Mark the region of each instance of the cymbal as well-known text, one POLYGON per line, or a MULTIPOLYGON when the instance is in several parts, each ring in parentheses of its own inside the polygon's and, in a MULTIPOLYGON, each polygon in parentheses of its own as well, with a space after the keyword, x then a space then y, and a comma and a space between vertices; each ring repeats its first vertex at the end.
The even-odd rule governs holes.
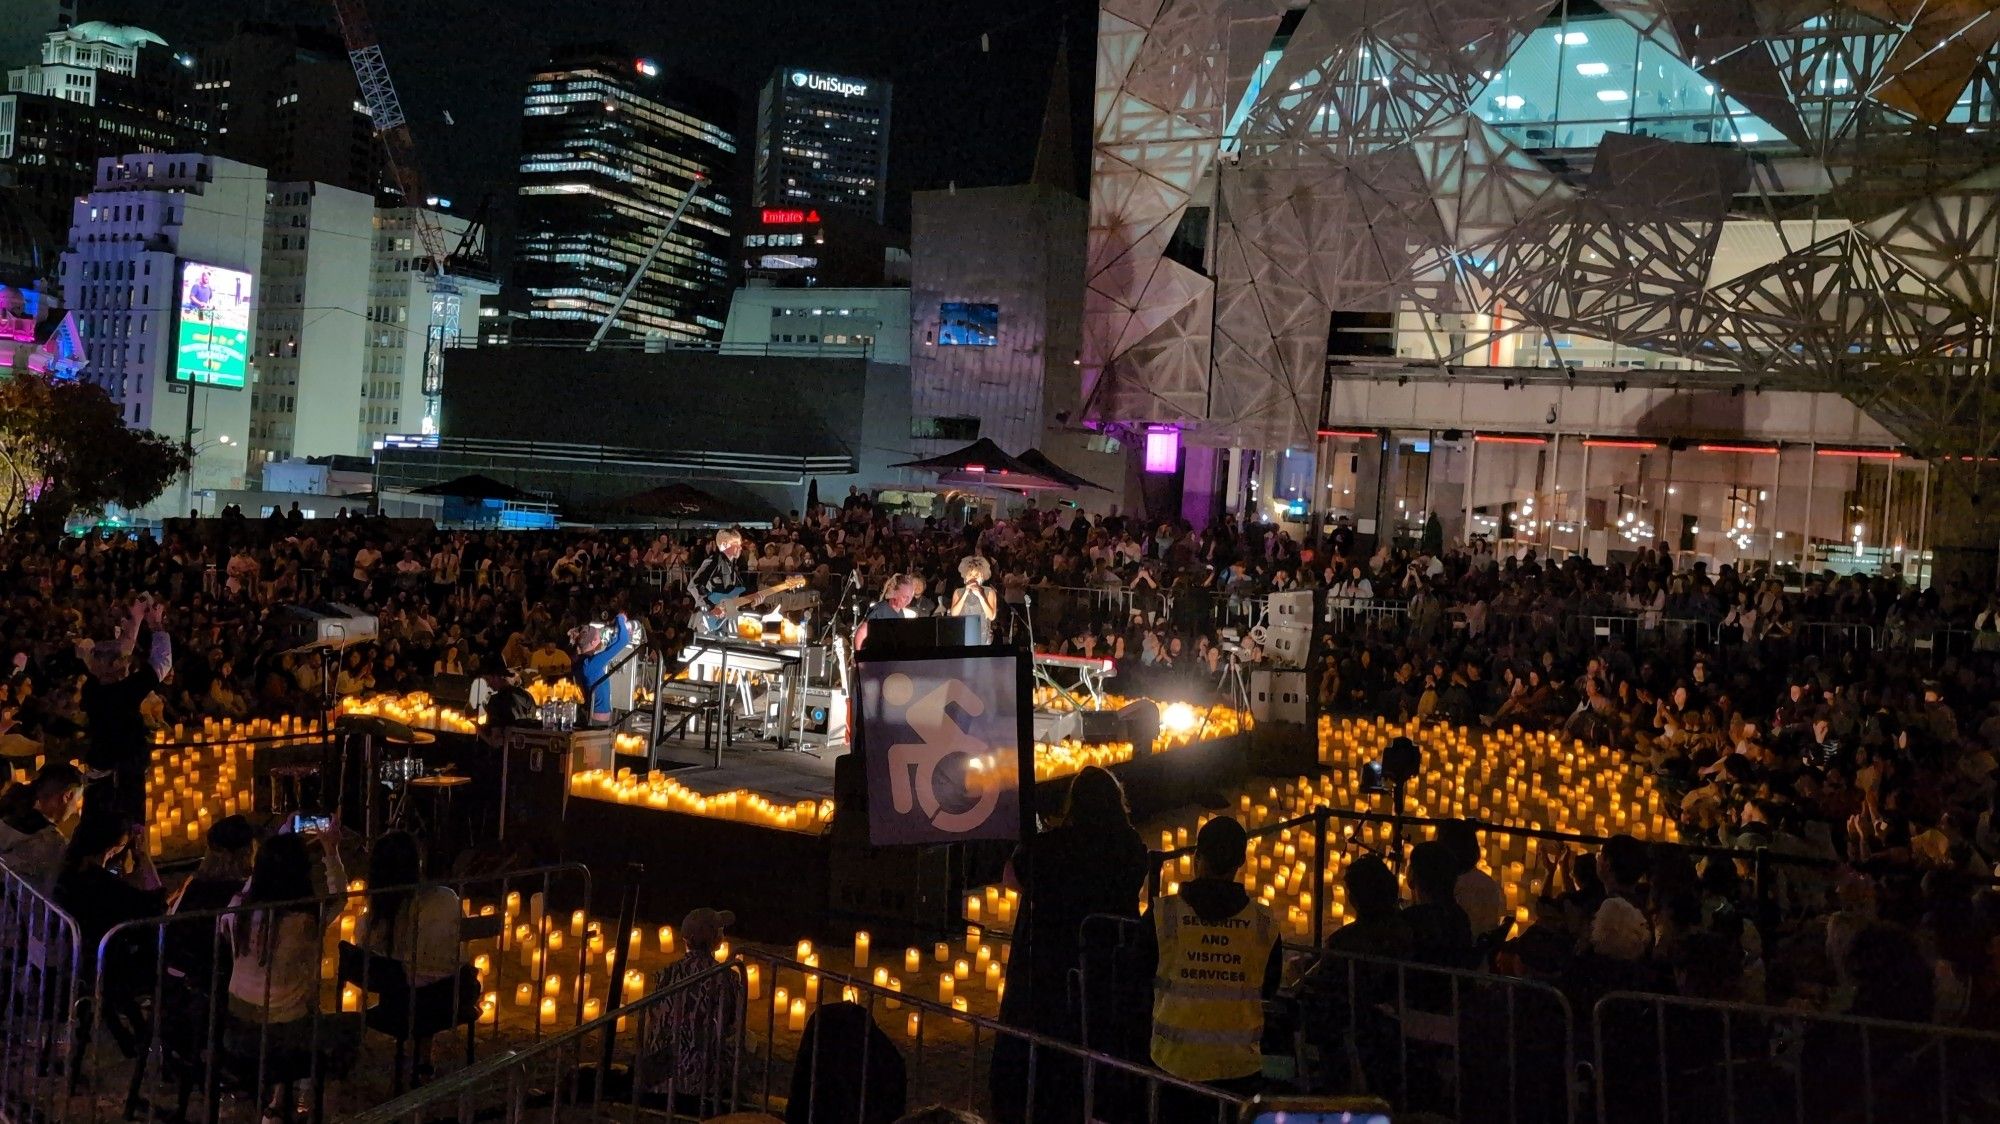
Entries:
POLYGON ((335 722, 335 730, 361 736, 381 737, 393 741, 407 741, 415 734, 407 725, 389 718, 377 715, 350 715, 341 715, 335 722))
POLYGON ((410 729, 406 727, 398 732, 391 732, 385 735, 385 740, 392 745, 427 745, 435 743, 436 739, 435 733, 428 731, 410 729))
POLYGON ((452 774, 431 774, 410 779, 408 783, 412 786, 446 788, 471 784, 473 779, 467 776, 452 774))

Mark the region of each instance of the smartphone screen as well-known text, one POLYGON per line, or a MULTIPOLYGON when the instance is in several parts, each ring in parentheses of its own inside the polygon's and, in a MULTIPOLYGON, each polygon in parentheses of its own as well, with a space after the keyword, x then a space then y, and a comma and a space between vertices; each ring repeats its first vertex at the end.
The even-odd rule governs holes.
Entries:
POLYGON ((331 825, 331 815, 315 815, 304 813, 295 813, 291 822, 291 831, 295 833, 310 833, 327 831, 331 825))

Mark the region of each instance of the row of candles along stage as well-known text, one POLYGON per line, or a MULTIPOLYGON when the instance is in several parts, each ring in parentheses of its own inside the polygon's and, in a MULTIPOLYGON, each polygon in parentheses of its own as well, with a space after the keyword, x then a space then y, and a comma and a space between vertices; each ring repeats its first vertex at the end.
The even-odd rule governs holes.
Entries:
MULTIPOLYGON (((471 960, 481 982, 479 1025, 492 1026, 499 1022, 503 978, 514 964, 527 978, 512 984, 513 1005, 534 1011, 541 1026, 555 1026, 566 1009, 587 1021, 603 1015, 605 997, 594 993, 598 978, 588 969, 597 965, 608 971, 614 954, 604 923, 576 909, 566 923, 545 911, 543 894, 506 894, 499 939, 489 949, 476 952, 471 960), (572 940, 581 943, 583 971, 566 976, 555 961, 572 940)), ((963 1013, 969 1012, 973 993, 982 984, 996 1008, 1005 991, 1004 970, 1012 945, 988 940, 980 925, 968 924, 961 956, 947 942, 935 942, 928 959, 937 965, 937 1001, 963 1013)), ((635 927, 628 933, 622 997, 629 1004, 650 990, 650 975, 639 965, 656 952, 667 963, 685 954, 671 926, 658 926, 649 944, 647 929, 635 927)), ((888 965, 875 965, 871 933, 859 930, 852 938, 852 971, 893 996, 926 970, 926 950, 911 946, 902 951, 903 976, 893 975, 888 965)), ((806 970, 796 990, 776 985, 768 995, 773 1015, 792 1031, 802 1031, 809 1011, 820 1003, 821 976, 806 970)), ((367 915, 364 880, 349 883, 353 897, 330 931, 321 968, 329 978, 336 971, 337 940, 355 942, 367 915)), ((990 887, 983 899, 989 915, 1010 920, 1018 907, 1018 894, 990 887)), ((744 977, 750 1001, 765 1000, 764 965, 748 963, 744 977)), ((359 1011, 365 999, 359 985, 341 985, 340 1010, 359 1011)), ((809 969, 821 966, 821 955, 809 940, 799 941, 795 959, 809 969)), ((912 1009, 904 1018, 905 1031, 914 1038, 922 1027, 921 1013, 912 1009)), ((493 916, 495 905, 464 902, 465 913, 493 916)), ((728 961, 733 951, 726 940, 713 953, 718 963, 728 961)), ((844 984, 841 999, 862 1002, 858 988, 844 984)), ((968 898, 968 912, 978 915, 982 898, 968 898)), ((892 996, 884 1001, 889 1010, 903 1006, 892 996)), ((578 963, 574 949, 564 961, 578 963)), ((627 1029, 627 1019, 619 1018, 618 1029, 627 1029)))

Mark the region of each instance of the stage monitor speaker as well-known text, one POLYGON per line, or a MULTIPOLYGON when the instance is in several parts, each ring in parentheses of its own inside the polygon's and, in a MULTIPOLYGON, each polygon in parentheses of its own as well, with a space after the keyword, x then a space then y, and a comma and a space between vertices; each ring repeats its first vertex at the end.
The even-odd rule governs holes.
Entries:
POLYGON ((1258 722, 1285 722, 1306 723, 1309 718, 1309 701, 1307 696, 1305 671, 1274 670, 1258 668, 1252 670, 1250 681, 1250 705, 1253 719, 1258 722))
POLYGON ((844 740, 847 732, 848 703, 845 692, 826 688, 806 688, 802 693, 802 704, 804 708, 803 731, 807 737, 825 740, 844 740))
POLYGON ((1124 726, 1125 737, 1134 747, 1135 758, 1149 753, 1158 735, 1160 726, 1159 704, 1145 697, 1124 705, 1117 713, 1124 726))
POLYGON ((1267 598, 1268 614, 1268 627, 1275 629, 1283 627, 1296 627, 1308 629, 1312 627, 1314 594, 1309 590, 1269 594, 1267 598))
POLYGON ((1302 669, 1308 667, 1312 632, 1309 627, 1273 625, 1267 629, 1264 644, 1266 655, 1273 664, 1285 669, 1302 669))
POLYGON ((932 650, 940 648, 977 646, 982 643, 982 619, 977 617, 944 617, 890 618, 868 620, 866 644, 862 650, 872 654, 932 650))
POLYGON ((1039 710, 1033 716, 1035 741, 1045 744, 1055 744, 1069 738, 1077 737, 1080 721, 1078 713, 1074 711, 1056 712, 1039 710))
POLYGON ((286 607, 281 628, 293 649, 325 647, 341 648, 376 639, 379 630, 378 618, 351 606, 333 602, 316 602, 311 604, 286 607))
POLYGON ((1117 711, 1082 711, 1077 713, 1079 724, 1076 736, 1087 744, 1124 740, 1126 723, 1117 711))

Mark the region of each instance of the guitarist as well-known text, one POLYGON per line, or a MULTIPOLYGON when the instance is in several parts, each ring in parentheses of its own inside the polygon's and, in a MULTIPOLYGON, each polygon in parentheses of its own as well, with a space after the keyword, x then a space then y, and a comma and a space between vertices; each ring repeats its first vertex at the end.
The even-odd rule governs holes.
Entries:
POLYGON ((709 553, 690 579, 688 587, 699 610, 708 615, 711 633, 720 630, 724 613, 720 602, 746 593, 737 562, 742 550, 742 535, 734 529, 723 529, 716 532, 713 552, 709 553))

